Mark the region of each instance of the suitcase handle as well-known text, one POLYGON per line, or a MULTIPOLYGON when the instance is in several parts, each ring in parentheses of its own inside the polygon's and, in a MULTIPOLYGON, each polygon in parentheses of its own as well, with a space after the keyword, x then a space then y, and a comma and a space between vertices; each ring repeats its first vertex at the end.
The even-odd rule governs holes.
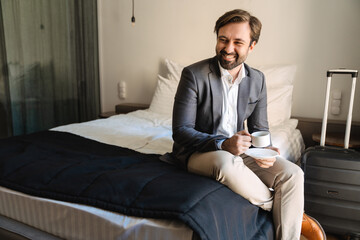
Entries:
POLYGON ((333 74, 351 74, 352 76, 352 78, 357 78, 358 76, 358 70, 342 69, 341 67, 340 69, 328 70, 327 73, 327 77, 332 77, 333 74))
POLYGON ((326 96, 324 114, 322 125, 320 144, 320 146, 325 146, 326 131, 327 125, 328 112, 329 102, 330 91, 331 83, 331 79, 333 74, 351 74, 352 78, 352 86, 350 100, 348 114, 346 125, 346 128, 344 142, 344 149, 348 149, 349 146, 350 134, 352 117, 353 105, 354 100, 356 83, 356 79, 358 75, 358 71, 356 70, 344 69, 335 69, 333 70, 328 70, 327 73, 327 79, 328 77, 327 83, 326 96))

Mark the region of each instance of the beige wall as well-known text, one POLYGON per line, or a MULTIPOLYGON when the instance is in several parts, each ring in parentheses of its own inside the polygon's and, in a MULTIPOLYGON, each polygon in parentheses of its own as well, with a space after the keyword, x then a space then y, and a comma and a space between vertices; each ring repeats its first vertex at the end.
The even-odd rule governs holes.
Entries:
MULTIPOLYGON (((99 27, 101 78, 101 97, 102 111, 112 111, 115 105, 122 102, 150 103, 156 85, 157 73, 164 73, 163 59, 168 58, 185 65, 213 56, 215 44, 214 24, 218 17, 226 11, 236 8, 247 9, 263 22, 263 31, 258 45, 246 62, 251 65, 280 64, 296 64, 298 69, 295 81, 292 115, 296 116, 322 118, 326 83, 326 70, 339 67, 360 69, 360 0, 135 0, 135 9, 136 25, 131 27, 131 0, 99 0, 99 27), (125 80, 127 87, 127 99, 121 100, 118 96, 117 83, 125 80)), ((328 116, 332 119, 345 119, 350 85, 349 79, 337 77, 338 81, 334 82, 333 87, 343 92, 342 112, 340 116, 328 116)), ((360 121, 360 83, 358 81, 353 120, 360 121)))

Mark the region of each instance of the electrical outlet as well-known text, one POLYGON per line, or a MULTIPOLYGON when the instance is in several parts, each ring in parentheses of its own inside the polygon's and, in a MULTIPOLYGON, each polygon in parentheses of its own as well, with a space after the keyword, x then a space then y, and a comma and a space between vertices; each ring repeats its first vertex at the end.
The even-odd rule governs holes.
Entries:
POLYGON ((341 102, 342 94, 341 90, 337 89, 334 89, 332 92, 331 108, 330 111, 332 115, 340 115, 341 111, 341 102))
POLYGON ((118 84, 118 95, 120 99, 125 99, 126 97, 126 82, 124 81, 120 81, 118 84))
POLYGON ((334 89, 332 92, 332 99, 341 100, 342 96, 342 94, 341 90, 338 89, 334 89))

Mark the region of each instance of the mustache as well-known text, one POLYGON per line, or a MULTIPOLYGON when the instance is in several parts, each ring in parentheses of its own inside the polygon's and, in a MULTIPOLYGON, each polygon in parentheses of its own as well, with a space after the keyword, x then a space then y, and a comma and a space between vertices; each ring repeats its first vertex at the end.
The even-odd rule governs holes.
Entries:
POLYGON ((228 54, 225 50, 221 50, 220 53, 222 55, 232 55, 236 57, 238 56, 235 52, 229 53, 228 54))

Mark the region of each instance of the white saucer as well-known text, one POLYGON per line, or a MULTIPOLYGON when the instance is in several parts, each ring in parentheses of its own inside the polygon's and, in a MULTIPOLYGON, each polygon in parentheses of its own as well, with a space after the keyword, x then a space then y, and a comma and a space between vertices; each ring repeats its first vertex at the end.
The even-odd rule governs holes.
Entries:
POLYGON ((261 159, 271 158, 275 157, 279 155, 278 152, 275 151, 270 149, 256 148, 250 148, 244 153, 247 155, 254 158, 261 159))

